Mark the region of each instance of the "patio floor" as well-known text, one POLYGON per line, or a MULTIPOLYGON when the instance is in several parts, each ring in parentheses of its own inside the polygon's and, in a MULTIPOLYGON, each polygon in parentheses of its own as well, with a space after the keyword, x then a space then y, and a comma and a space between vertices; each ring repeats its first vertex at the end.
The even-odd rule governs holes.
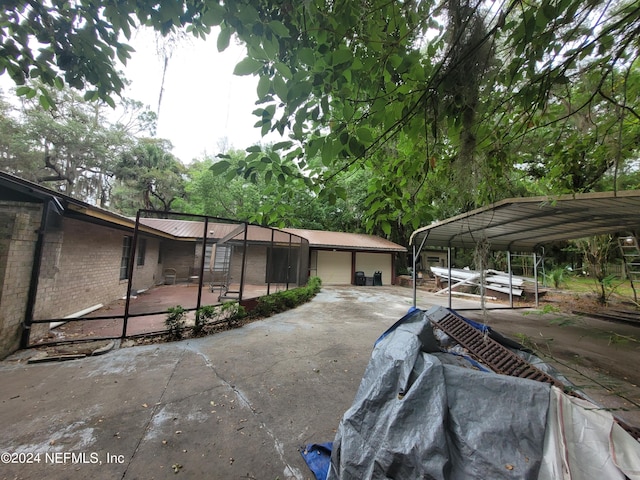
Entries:
MULTIPOLYGON (((128 318, 126 336, 132 336, 160 332, 166 330, 165 322, 167 309, 178 305, 188 310, 195 309, 197 305, 198 285, 190 283, 182 283, 174 285, 160 285, 143 292, 130 299, 129 315, 133 315, 128 318)), ((125 307, 126 299, 120 299, 84 316, 54 328, 51 331, 56 341, 104 338, 114 338, 122 336, 125 307), (111 316, 115 317, 111 319, 98 318, 111 316)), ((251 299, 286 289, 286 285, 278 284, 272 284, 268 289, 266 285, 245 285, 243 293, 243 299, 251 299)), ((221 292, 218 287, 212 291, 208 285, 203 285, 201 292, 201 306, 220 304, 219 297, 221 292)), ((186 323, 193 322, 194 312, 189 312, 186 323)), ((239 291, 239 284, 229 286, 229 291, 239 291)), ((289 288, 295 288, 294 284, 289 288)))

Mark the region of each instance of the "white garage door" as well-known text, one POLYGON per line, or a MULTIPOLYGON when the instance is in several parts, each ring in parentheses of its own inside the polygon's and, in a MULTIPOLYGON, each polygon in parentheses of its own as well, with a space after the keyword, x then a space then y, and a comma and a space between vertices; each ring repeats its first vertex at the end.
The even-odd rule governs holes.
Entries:
POLYGON ((352 283, 352 256, 351 252, 317 251, 317 274, 325 285, 347 285, 352 283))
POLYGON ((370 253, 358 252, 356 255, 356 271, 363 271, 367 277, 372 277, 376 271, 382 271, 382 281, 383 285, 390 285, 392 276, 392 255, 387 253, 370 253))

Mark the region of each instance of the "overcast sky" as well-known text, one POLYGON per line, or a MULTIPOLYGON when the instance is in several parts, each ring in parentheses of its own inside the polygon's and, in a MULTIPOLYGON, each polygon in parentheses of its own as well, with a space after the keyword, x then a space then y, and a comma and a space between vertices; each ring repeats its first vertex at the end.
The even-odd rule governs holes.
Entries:
MULTIPOLYGON (((191 38, 176 49, 171 58, 167 69, 156 137, 169 139, 174 145, 173 153, 185 163, 205 153, 212 155, 219 153, 220 140, 226 138, 232 148, 242 149, 261 141, 260 130, 253 127, 258 118, 250 113, 255 109, 257 78, 252 76, 235 77, 232 72, 236 64, 244 58, 245 50, 243 46, 236 45, 232 42, 228 49, 219 54, 216 45, 217 34, 213 32, 208 41, 191 38)), ((125 67, 125 75, 132 83, 126 96, 147 104, 156 112, 162 77, 162 59, 158 56, 153 33, 149 31, 137 32, 131 43, 136 50, 125 67)))
MULTIPOLYGON (((175 49, 167 70, 156 136, 170 140, 174 147, 173 153, 185 164, 204 154, 215 155, 220 153, 221 140, 226 139, 226 144, 229 148, 242 149, 262 141, 266 143, 279 141, 280 136, 276 134, 263 140, 258 129, 253 127, 258 118, 251 114, 256 108, 258 78, 253 76, 233 76, 235 65, 245 57, 245 47, 235 44, 232 38, 230 46, 222 54, 217 51, 217 32, 213 32, 207 41, 190 37, 175 49)), ((124 96, 150 105, 151 110, 156 111, 161 84, 163 59, 157 54, 154 32, 141 30, 134 34, 128 43, 136 49, 126 66, 118 64, 131 84, 124 96)), ((0 86, 7 94, 16 87, 6 74, 0 76, 0 86)))

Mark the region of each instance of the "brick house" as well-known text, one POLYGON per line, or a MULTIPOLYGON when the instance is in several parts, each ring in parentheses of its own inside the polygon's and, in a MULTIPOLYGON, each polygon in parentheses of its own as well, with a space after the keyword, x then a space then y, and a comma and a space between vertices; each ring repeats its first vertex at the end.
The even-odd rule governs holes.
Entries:
MULTIPOLYGON (((0 307, 0 359, 17 349, 25 330, 23 326, 26 319, 62 318, 97 304, 106 304, 126 295, 128 284, 128 259, 131 254, 132 233, 135 222, 128 218, 98 208, 4 173, 0 173, 0 307)), ((133 288, 143 289, 151 286, 161 278, 162 264, 158 262, 161 241, 167 235, 145 227, 140 233, 140 241, 134 268, 136 283, 133 288)), ((49 328, 46 324, 33 325, 31 335, 36 338, 49 328)))
POLYGON ((0 171, 0 359, 49 332, 49 324, 36 322, 56 321, 126 297, 129 286, 134 293, 164 283, 167 268, 174 269, 176 282, 189 282, 198 277, 203 266, 203 282, 214 282, 218 264, 223 262, 227 251, 228 282, 242 281, 255 285, 278 283, 293 287, 305 283, 309 275, 318 275, 327 284, 353 284, 355 270, 364 270, 371 276, 374 270, 382 272, 383 284, 394 283, 394 258, 397 253, 406 252, 405 248, 374 236, 313 231, 268 229, 247 224, 142 218, 136 230, 136 220, 102 209, 0 171))

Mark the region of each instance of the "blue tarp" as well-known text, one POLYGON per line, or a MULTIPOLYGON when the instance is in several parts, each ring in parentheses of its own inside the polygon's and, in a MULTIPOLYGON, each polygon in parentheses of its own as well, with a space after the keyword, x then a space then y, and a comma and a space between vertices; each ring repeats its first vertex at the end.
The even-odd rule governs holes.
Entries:
POLYGON ((329 471, 331 460, 331 456, 333 445, 332 441, 327 443, 315 444, 308 444, 302 449, 300 453, 317 480, 326 480, 329 471))

